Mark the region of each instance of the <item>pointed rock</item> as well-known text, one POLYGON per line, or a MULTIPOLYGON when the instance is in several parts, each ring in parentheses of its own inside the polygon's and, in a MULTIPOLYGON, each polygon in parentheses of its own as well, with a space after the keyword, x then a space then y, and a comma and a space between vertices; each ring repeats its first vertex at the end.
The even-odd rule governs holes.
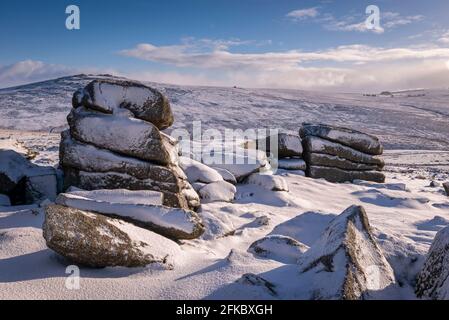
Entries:
POLYGON ((447 183, 443 183, 443 186, 447 196, 449 197, 449 182, 445 182, 447 183))
POLYGON ((387 261, 372 234, 367 215, 363 207, 359 206, 352 206, 346 210, 332 221, 320 238, 299 260, 300 275, 307 285, 310 286, 308 299, 337 299, 350 300, 382 298, 382 290, 394 285, 395 281, 393 270, 387 261))
POLYGON ((434 240, 428 253, 426 261, 422 270, 417 277, 416 290, 417 297, 438 300, 449 300, 449 227, 446 227, 438 232, 434 240))

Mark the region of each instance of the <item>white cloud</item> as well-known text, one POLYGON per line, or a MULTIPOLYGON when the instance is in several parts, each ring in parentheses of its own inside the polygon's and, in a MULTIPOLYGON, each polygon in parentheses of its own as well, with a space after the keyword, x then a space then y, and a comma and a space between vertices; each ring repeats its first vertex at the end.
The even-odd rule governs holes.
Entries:
POLYGON ((311 19, 315 22, 321 24, 325 29, 333 31, 356 32, 367 32, 382 33, 387 30, 407 25, 424 20, 424 15, 415 15, 403 16, 396 12, 381 12, 381 26, 377 29, 367 29, 365 22, 368 16, 363 14, 343 16, 344 17, 336 17, 330 13, 324 13, 320 14, 316 8, 311 8, 309 9, 296 10, 287 14, 288 17, 296 21, 302 21, 307 19, 311 19))
POLYGON ((251 53, 233 53, 229 51, 220 49, 206 50, 199 50, 199 48, 187 47, 181 45, 163 46, 159 47, 151 44, 139 44, 135 48, 121 51, 121 55, 137 58, 143 60, 164 63, 181 67, 212 68, 234 68, 236 69, 244 67, 261 68, 285 68, 294 67, 306 62, 324 61, 353 63, 368 62, 378 62, 411 59, 449 58, 449 48, 435 47, 384 48, 361 45, 355 45, 341 46, 324 50, 309 52, 294 50, 279 52, 251 53))
POLYGON ((304 20, 310 18, 314 18, 318 16, 319 14, 318 8, 317 7, 313 7, 313 8, 302 9, 296 10, 289 12, 286 16, 291 19, 294 20, 304 20))
POLYGON ((27 83, 40 81, 72 74, 77 73, 75 69, 64 66, 51 64, 46 64, 40 61, 29 60, 25 60, 10 65, 0 66, 0 87, 9 87, 27 83))
POLYGON ((141 44, 132 49, 121 51, 122 55, 182 68, 187 67, 190 72, 184 73, 177 72, 167 73, 148 73, 132 76, 144 80, 149 80, 183 84, 235 85, 251 87, 346 90, 405 89, 411 87, 441 87, 449 85, 449 76, 446 64, 449 58, 449 48, 427 45, 423 46, 391 48, 373 47, 362 45, 350 45, 309 52, 294 50, 279 52, 249 53, 237 53, 215 48, 206 50, 193 46, 176 45, 159 47, 152 44, 141 44))
POLYGON ((444 33, 443 33, 438 40, 440 42, 444 44, 449 44, 449 31, 448 31, 444 33))
POLYGON ((403 16, 402 16, 398 13, 390 12, 386 12, 381 15, 381 16, 384 21, 383 25, 385 29, 390 29, 395 28, 401 26, 407 25, 424 20, 425 17, 423 15, 403 16))

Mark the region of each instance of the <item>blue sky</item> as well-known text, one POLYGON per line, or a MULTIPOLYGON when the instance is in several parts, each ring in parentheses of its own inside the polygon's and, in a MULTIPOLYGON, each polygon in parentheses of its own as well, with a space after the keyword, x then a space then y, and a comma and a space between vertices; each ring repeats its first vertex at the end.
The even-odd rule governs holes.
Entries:
POLYGON ((302 89, 361 90, 426 86, 449 86, 449 1, 445 0, 379 0, 375 1, 349 0, 332 1, 234 0, 147 1, 141 0, 19 1, 0 1, 0 39, 3 48, 0 52, 0 88, 77 72, 108 72, 143 80, 184 84, 231 85, 266 87, 282 87, 302 89), (376 4, 381 12, 381 30, 374 31, 364 28, 366 6, 376 4), (81 30, 67 30, 65 8, 73 3, 81 10, 81 30))

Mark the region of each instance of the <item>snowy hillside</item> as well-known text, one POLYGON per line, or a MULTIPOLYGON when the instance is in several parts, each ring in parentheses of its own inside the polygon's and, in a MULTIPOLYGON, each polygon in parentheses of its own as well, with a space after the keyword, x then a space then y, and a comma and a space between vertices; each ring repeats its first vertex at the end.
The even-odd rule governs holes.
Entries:
MULTIPOLYGON (((302 122, 324 122, 360 130, 378 136, 387 149, 384 153, 386 183, 360 182, 338 184, 304 177, 304 171, 279 170, 275 176, 251 177, 243 181, 228 183, 222 172, 181 157, 181 166, 193 187, 203 192, 201 207, 191 220, 179 209, 166 214, 160 210, 161 194, 123 191, 87 193, 77 190, 59 196, 55 202, 82 210, 90 208, 99 212, 138 218, 151 212, 151 221, 171 228, 183 221, 190 227, 198 215, 204 225, 204 233, 195 239, 183 237, 177 242, 127 223, 104 217, 98 239, 103 240, 118 230, 127 232, 161 257, 167 252, 171 255, 169 263, 160 257, 159 264, 136 268, 108 267, 101 269, 81 267, 80 289, 68 290, 66 286, 66 267, 71 263, 50 249, 42 235, 52 233, 44 224, 46 203, 17 206, 0 205, 0 299, 28 298, 33 299, 321 299, 361 298, 372 299, 417 299, 415 292, 416 280, 426 261, 426 255, 437 233, 449 225, 449 199, 442 184, 449 181, 449 90, 423 90, 394 93, 390 95, 336 94, 284 90, 196 87, 151 84, 169 96, 175 119, 174 125, 166 131, 191 126, 193 121, 200 120, 204 129, 277 127, 297 134, 302 122), (347 280, 347 270, 353 274, 356 284, 347 280)), ((14 88, 0 90, 0 149, 10 149, 31 159, 35 165, 56 166, 59 161, 60 131, 66 128, 73 92, 98 77, 79 75, 14 88)), ((72 209, 70 215, 93 219, 91 215, 72 209)))
MULTIPOLYGON (((311 92, 305 91, 285 90, 175 86, 149 83, 162 91, 169 97, 175 116, 175 124, 171 129, 191 126, 193 121, 201 121, 203 129, 214 128, 218 129, 229 128, 262 128, 267 127, 295 131, 301 123, 319 121, 358 129, 378 136, 387 149, 409 149, 444 150, 449 147, 449 90, 426 90, 404 91, 386 95, 369 96, 361 94, 311 92)), ((71 99, 74 91, 83 87, 97 76, 78 75, 7 89, 0 89, 0 128, 33 131, 59 131, 66 126, 66 117, 71 107, 71 99)), ((100 78, 109 78, 109 76, 100 76, 100 78)))

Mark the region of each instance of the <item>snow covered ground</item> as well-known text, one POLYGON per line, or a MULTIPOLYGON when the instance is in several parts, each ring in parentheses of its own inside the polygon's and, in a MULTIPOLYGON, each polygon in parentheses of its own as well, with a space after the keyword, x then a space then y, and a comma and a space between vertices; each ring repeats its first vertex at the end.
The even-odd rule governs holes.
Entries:
MULTIPOLYGON (((48 249, 42 236, 43 210, 36 206, 0 207, 0 299, 202 299, 269 298, 292 299, 302 297, 304 288, 297 282, 298 266, 290 261, 279 261, 259 257, 248 251, 251 244, 269 234, 278 234, 291 237, 309 247, 316 241, 333 218, 351 205, 362 205, 366 210, 376 239, 393 269, 399 288, 388 295, 389 299, 415 299, 413 284, 436 232, 449 225, 449 200, 441 186, 429 187, 431 181, 444 182, 449 180, 449 116, 448 91, 421 91, 426 95, 417 97, 410 93, 399 93, 394 97, 369 97, 353 94, 330 94, 281 90, 251 90, 247 89, 183 87, 156 85, 165 91, 172 102, 175 118, 174 128, 189 127, 194 120, 201 120, 204 128, 281 127, 295 132, 301 122, 318 121, 359 129, 379 136, 387 149, 385 153, 387 180, 385 184, 362 182, 351 184, 334 184, 283 171, 277 172, 288 182, 289 192, 273 192, 254 185, 238 185, 235 203, 203 203, 200 213, 208 229, 201 239, 185 241, 181 247, 182 253, 175 262, 175 270, 161 270, 149 267, 135 269, 117 268, 95 269, 81 268, 80 290, 70 290, 65 287, 67 262, 48 249), (289 279, 277 289, 277 296, 234 282, 247 273, 253 273, 275 283, 280 279, 289 279)), ((0 147, 15 145, 16 150, 33 155, 35 164, 56 165, 58 158, 59 131, 64 127, 72 92, 88 83, 91 78, 82 76, 55 80, 14 89, 0 90, 0 147)))

